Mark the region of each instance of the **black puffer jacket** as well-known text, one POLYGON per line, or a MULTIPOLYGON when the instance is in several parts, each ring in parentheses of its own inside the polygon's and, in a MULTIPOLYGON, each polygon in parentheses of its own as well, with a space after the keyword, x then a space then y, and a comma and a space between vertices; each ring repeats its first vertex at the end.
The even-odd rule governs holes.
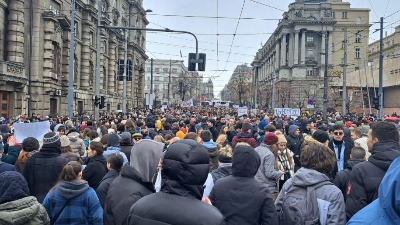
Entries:
POLYGON ((82 176, 84 180, 88 181, 89 186, 96 190, 100 182, 107 173, 108 171, 106 164, 107 164, 106 159, 102 156, 104 155, 96 155, 90 158, 87 158, 87 165, 83 171, 82 174, 84 175, 82 176))
POLYGON ((162 186, 160 192, 146 196, 135 203, 130 210, 129 221, 129 225, 189 225, 218 225, 225 224, 222 214, 214 207, 200 201, 203 194, 203 185, 208 175, 209 165, 209 160, 207 152, 203 146, 192 140, 180 140, 171 145, 164 156, 162 174, 162 186))
POLYGON ((122 168, 120 176, 114 179, 110 186, 108 190, 107 199, 105 204, 104 213, 104 224, 111 225, 119 225, 126 224, 129 211, 130 207, 137 201, 144 196, 148 195, 155 192, 154 186, 151 181, 146 181, 139 173, 135 168, 125 164, 122 168))
POLYGON ((120 170, 114 170, 115 169, 108 171, 108 172, 103 178, 100 182, 98 188, 96 189, 96 193, 98 197, 103 208, 104 210, 105 200, 106 202, 107 193, 111 184, 114 180, 120 174, 120 170))
POLYGON ((378 142, 373 145, 371 155, 367 161, 360 163, 353 167, 350 177, 350 181, 349 183, 350 187, 347 193, 346 208, 346 215, 348 219, 364 207, 373 201, 378 197, 378 188, 385 174, 393 160, 400 156, 400 147, 398 142, 378 142))
POLYGON ((340 189, 343 195, 345 200, 346 200, 347 186, 350 180, 350 174, 352 170, 353 167, 357 164, 361 162, 363 162, 366 160, 349 159, 346 164, 346 166, 344 170, 337 173, 334 180, 334 184, 340 189))
POLYGON ((260 157, 254 149, 248 146, 238 146, 235 150, 232 162, 232 175, 218 180, 214 186, 210 195, 210 199, 213 205, 219 209, 225 217, 228 224, 235 225, 278 224, 278 219, 275 207, 269 191, 266 186, 259 183, 254 179, 255 174, 256 174, 261 163, 260 157))
POLYGON ((304 141, 303 137, 301 135, 298 137, 294 136, 294 132, 300 128, 296 125, 290 125, 288 129, 288 136, 286 137, 287 141, 287 146, 293 153, 294 154, 293 157, 295 165, 295 173, 301 166, 300 162, 301 146, 304 141))

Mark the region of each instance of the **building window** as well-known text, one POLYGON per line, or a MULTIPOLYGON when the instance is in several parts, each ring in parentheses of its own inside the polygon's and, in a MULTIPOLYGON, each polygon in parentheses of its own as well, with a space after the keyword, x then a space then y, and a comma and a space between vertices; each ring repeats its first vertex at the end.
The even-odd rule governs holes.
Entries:
POLYGON ((155 76, 154 79, 154 81, 159 81, 159 77, 157 76, 155 76))
POLYGON ((168 68, 163 68, 163 72, 168 73, 169 69, 168 71, 168 68))
POLYGON ((53 45, 53 72, 58 75, 61 75, 61 49, 57 43, 58 42, 54 42, 52 43, 53 45))
POLYGON ((314 49, 312 48, 307 48, 307 55, 305 55, 309 58, 310 58, 314 57, 314 49))
POLYGON ((355 42, 357 43, 361 43, 361 34, 360 33, 356 33, 355 38, 355 42))
POLYGON ((359 59, 360 57, 360 48, 356 48, 356 59, 359 59))
POLYGON ((313 42, 314 41, 314 37, 311 35, 307 35, 306 41, 309 42, 313 42))
POLYGON ((107 88, 107 74, 106 67, 104 66, 102 67, 103 71, 103 89, 106 90, 107 88))
POLYGON ((158 67, 154 68, 154 72, 159 73, 160 72, 160 68, 156 68, 158 67))
POLYGON ((345 11, 343 12, 342 13, 342 19, 347 19, 347 15, 348 16, 346 11, 345 11))
POLYGON ((94 34, 91 30, 89 33, 89 44, 90 42, 91 46, 94 46, 95 45, 94 40, 94 34))
POLYGON ((306 76, 313 76, 314 75, 313 68, 307 68, 306 72, 306 76))
POLYGON ((330 12, 332 13, 332 18, 336 18, 336 15, 334 11, 330 12))
POLYGON ((74 29, 75 37, 78 38, 79 38, 79 26, 77 22, 75 20, 74 29))
POLYGON ((177 73, 177 68, 172 68, 172 73, 177 73))
POLYGON ((146 69, 147 71, 151 71, 151 67, 147 67, 146 69))

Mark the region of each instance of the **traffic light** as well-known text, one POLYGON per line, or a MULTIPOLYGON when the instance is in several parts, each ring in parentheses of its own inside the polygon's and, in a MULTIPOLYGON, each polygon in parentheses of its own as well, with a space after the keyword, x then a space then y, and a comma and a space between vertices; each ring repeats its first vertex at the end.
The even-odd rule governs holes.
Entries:
POLYGON ((106 97, 102 96, 100 98, 100 103, 99 108, 101 109, 105 107, 105 98, 106 97))
POLYGON ((199 53, 199 59, 203 61, 203 62, 198 64, 198 71, 205 71, 206 63, 206 54, 204 53, 199 53))
POLYGON ((127 60, 127 70, 126 72, 127 76, 126 80, 128 81, 132 81, 132 60, 127 60))
POLYGON ((118 81, 123 81, 124 65, 124 60, 118 60, 118 70, 117 77, 118 81))
POLYGON ((379 98, 377 97, 373 97, 373 104, 375 109, 378 110, 379 110, 380 107, 379 102, 379 98))
POLYGON ((95 98, 94 102, 95 106, 98 106, 100 103, 100 98, 97 96, 95 96, 95 98))
POLYGON ((196 71, 196 64, 195 59, 196 61, 196 54, 194 53, 189 53, 188 66, 188 71, 196 71))

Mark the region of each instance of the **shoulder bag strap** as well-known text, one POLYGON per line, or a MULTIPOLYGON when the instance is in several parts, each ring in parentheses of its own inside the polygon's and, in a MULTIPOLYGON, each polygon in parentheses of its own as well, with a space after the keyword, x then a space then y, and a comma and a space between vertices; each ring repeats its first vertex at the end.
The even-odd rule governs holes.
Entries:
POLYGON ((51 219, 51 223, 52 225, 56 222, 63 211, 68 204, 70 203, 71 199, 68 199, 58 213, 52 218, 51 219))

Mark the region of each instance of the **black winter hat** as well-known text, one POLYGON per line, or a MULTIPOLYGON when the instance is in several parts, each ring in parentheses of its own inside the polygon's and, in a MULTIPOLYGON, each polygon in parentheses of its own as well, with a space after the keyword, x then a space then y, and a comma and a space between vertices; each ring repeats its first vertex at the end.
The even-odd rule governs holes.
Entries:
POLYGON ((328 139, 329 141, 329 136, 325 131, 317 129, 312 135, 312 137, 316 140, 321 143, 325 143, 328 139))
POLYGON ((7 171, 0 174, 0 204, 1 204, 13 201, 24 198, 29 196, 30 194, 27 182, 23 176, 19 173, 14 171, 7 171))
POLYGON ((61 143, 60 138, 57 133, 53 132, 49 132, 45 134, 43 140, 43 144, 42 149, 45 148, 56 148, 60 149, 61 147, 61 143))
POLYGON ((119 146, 120 140, 119 136, 116 134, 110 134, 108 135, 107 146, 119 146))

